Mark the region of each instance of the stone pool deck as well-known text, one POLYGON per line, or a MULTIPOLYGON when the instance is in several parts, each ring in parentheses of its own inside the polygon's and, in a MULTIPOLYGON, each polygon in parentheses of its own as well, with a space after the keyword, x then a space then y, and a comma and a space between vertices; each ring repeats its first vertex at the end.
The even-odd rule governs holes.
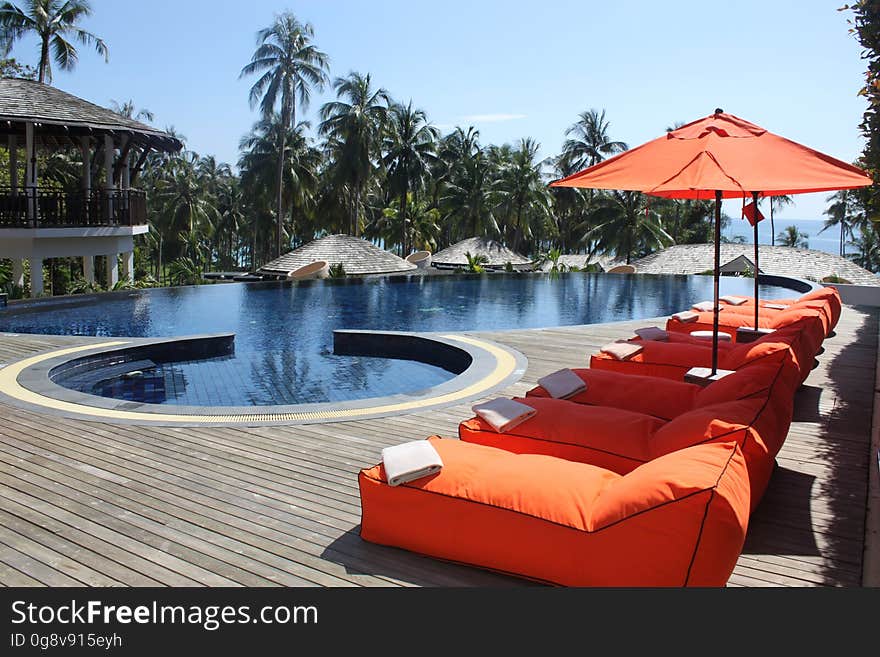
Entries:
MULTIPOLYGON (((354 586, 512 586, 526 582, 362 542, 357 534, 360 515, 356 473, 378 461, 381 447, 432 434, 455 436, 458 421, 470 416, 469 403, 393 417, 299 426, 221 427, 143 426, 67 419, 0 404, 0 584, 26 586, 137 585, 354 586)), ((869 516, 869 471, 877 468, 876 447, 871 448, 878 339, 878 310, 846 306, 834 337, 827 339, 817 367, 797 394, 795 418, 765 498, 752 516, 747 542, 729 584, 733 586, 855 586, 878 583, 876 487, 869 516), (866 535, 872 546, 865 556, 866 535)), ((542 375, 564 366, 580 365, 600 346, 652 321, 472 334, 517 349, 529 359, 524 378, 504 390, 504 394, 523 394, 542 375)), ((68 337, 2 335, 0 339, 0 362, 4 363, 85 341, 68 337)))

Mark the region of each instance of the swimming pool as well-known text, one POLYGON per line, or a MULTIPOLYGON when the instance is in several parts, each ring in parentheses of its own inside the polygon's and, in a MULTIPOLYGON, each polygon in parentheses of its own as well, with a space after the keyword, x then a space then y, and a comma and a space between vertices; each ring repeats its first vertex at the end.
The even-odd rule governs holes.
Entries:
MULTIPOLYGON (((416 331, 454 331, 515 329, 596 323, 668 315, 712 296, 712 278, 707 276, 613 275, 573 273, 561 275, 409 276, 289 283, 229 284, 157 289, 108 295, 87 303, 74 297, 49 303, 21 304, 0 313, 0 332, 101 336, 156 337, 228 332, 236 333, 234 356, 159 364, 133 385, 116 377, 58 382, 83 392, 134 401, 194 406, 237 406, 336 402, 417 391, 450 380, 455 375, 440 368, 412 361, 333 355, 333 329, 416 331)), ((752 294, 753 280, 726 277, 721 279, 721 294, 752 294)), ((760 293, 767 298, 793 296, 791 289, 762 284, 760 293)))

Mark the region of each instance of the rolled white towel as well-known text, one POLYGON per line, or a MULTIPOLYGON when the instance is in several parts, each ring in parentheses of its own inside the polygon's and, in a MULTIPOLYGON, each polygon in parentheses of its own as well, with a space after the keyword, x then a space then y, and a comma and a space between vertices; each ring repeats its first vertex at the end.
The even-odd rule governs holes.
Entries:
POLYGON ((442 468, 443 464, 440 456, 428 440, 417 440, 382 449, 382 457, 387 483, 391 486, 397 486, 439 472, 442 468))
POLYGON ((572 396, 586 389, 586 383, 570 369, 564 368, 538 379, 537 383, 546 390, 549 395, 554 398, 564 399, 572 396))
POLYGON ((669 335, 667 331, 655 326, 645 327, 636 329, 635 332, 638 337, 644 340, 655 341, 668 341, 669 335))
POLYGON ((684 311, 673 314, 672 317, 680 322, 684 323, 695 322, 700 316, 696 313, 691 311, 684 311))
POLYGON ((790 305, 782 304, 770 303, 766 303, 762 306, 765 308, 779 310, 784 310, 790 307, 788 306, 790 305))
POLYGON ((472 406, 472 410, 476 415, 489 424, 498 432, 502 433, 515 427, 535 415, 537 411, 532 407, 517 401, 505 398, 498 398, 487 402, 472 406))
MULTIPOLYGON (((714 309, 714 303, 711 301, 703 301, 692 305, 692 309, 703 312, 712 312, 714 309)), ((722 310, 720 306, 718 310, 722 310)))
POLYGON ((748 298, 744 297, 729 295, 721 296, 720 295, 719 300, 729 305, 738 306, 743 304, 747 302, 748 298))
POLYGON ((618 360, 626 360, 639 353, 644 349, 643 345, 626 342, 616 342, 605 345, 599 349, 601 352, 609 355, 618 360))

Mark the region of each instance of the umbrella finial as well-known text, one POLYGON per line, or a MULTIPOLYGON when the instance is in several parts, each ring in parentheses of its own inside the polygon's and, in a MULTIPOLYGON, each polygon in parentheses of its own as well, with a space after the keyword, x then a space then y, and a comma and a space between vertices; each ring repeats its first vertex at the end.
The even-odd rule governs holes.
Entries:
POLYGON ((714 112, 714 114, 719 114, 724 113, 724 110, 721 108, 716 108, 714 112))

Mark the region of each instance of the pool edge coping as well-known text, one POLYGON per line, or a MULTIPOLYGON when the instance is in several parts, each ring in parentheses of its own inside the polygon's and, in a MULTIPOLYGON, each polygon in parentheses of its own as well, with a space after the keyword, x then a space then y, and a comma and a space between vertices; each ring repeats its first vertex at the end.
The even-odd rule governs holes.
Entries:
MULTIPOLYGON (((77 359, 141 347, 230 336, 226 333, 154 338, 87 338, 85 343, 53 349, 11 362, 0 368, 0 400, 12 406, 72 419, 134 425, 193 426, 249 426, 310 424, 373 419, 445 407, 479 398, 513 384, 524 375, 529 363, 522 353, 508 346, 465 332, 413 332, 340 330, 339 333, 361 336, 381 336, 373 342, 377 349, 366 356, 389 357, 380 347, 397 338, 440 344, 464 353, 472 360, 468 367, 448 381, 412 392, 338 402, 280 405, 246 406, 180 406, 137 403, 81 393, 54 383, 49 377, 51 370, 77 359)), ((436 359, 409 359, 436 364, 436 359)))

